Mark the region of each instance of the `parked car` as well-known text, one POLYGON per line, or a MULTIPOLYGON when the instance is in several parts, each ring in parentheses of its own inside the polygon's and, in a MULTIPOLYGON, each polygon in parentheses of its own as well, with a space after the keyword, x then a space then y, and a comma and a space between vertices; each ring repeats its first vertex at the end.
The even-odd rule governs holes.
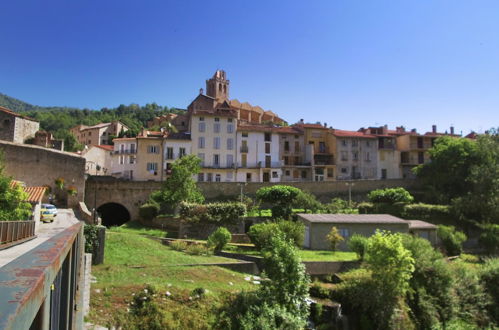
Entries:
POLYGON ((42 211, 45 210, 49 211, 49 212, 55 216, 57 215, 58 211, 56 207, 54 205, 50 204, 42 204, 41 207, 42 211))
POLYGON ((52 211, 47 209, 43 209, 41 210, 41 214, 40 221, 41 221, 45 223, 50 222, 50 223, 54 221, 55 216, 52 212, 52 211))

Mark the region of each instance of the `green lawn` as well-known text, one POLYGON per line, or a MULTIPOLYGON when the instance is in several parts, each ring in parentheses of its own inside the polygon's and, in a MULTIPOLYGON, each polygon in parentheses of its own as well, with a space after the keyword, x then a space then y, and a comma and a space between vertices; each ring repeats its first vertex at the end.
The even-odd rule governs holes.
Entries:
POLYGON ((131 221, 119 227, 112 227, 107 230, 107 232, 126 233, 145 235, 153 236, 158 237, 165 237, 165 231, 144 226, 137 221, 131 221))
MULTIPOLYGON (((345 252, 339 251, 335 252, 328 250, 307 250, 299 249, 299 255, 303 261, 355 261, 358 259, 356 254, 353 252, 345 252)), ((228 247, 227 252, 231 252, 254 256, 260 256, 260 252, 256 250, 252 249, 245 249, 232 245, 228 247)))
POLYGON ((90 321, 96 324, 105 325, 113 319, 115 310, 126 310, 133 293, 141 289, 147 284, 155 285, 162 293, 167 291, 171 292, 172 296, 187 300, 192 290, 201 287, 209 290, 209 295, 215 300, 223 292, 238 292, 242 290, 251 290, 257 287, 245 280, 246 274, 236 272, 213 266, 179 266, 177 265, 225 262, 236 262, 236 260, 215 256, 194 256, 173 250, 159 242, 142 235, 151 235, 151 232, 129 226, 114 228, 106 232, 105 263, 92 267, 92 275, 96 277, 97 283, 92 284, 90 321))

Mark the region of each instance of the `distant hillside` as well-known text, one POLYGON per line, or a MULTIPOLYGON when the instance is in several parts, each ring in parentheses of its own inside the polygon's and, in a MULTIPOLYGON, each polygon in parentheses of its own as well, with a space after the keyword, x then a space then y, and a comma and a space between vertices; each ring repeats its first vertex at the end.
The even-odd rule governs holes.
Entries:
POLYGON ((77 108, 61 107, 43 107, 30 104, 23 101, 7 95, 0 93, 0 106, 6 107, 16 112, 40 111, 63 110, 78 110, 77 108))

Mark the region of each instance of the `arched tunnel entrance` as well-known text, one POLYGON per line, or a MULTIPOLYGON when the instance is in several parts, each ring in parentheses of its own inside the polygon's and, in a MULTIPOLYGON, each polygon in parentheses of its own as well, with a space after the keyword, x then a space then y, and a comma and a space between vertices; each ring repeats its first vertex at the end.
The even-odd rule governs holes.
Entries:
POLYGON ((97 208, 97 211, 100 216, 102 220, 102 225, 108 227, 115 226, 119 226, 131 220, 130 214, 126 208, 122 205, 117 203, 106 203, 97 208))

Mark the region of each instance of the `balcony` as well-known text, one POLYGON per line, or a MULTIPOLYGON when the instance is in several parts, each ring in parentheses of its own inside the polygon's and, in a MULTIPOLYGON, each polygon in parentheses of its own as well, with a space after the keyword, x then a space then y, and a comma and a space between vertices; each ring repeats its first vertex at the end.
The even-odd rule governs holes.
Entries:
POLYGON ((113 155, 120 154, 136 154, 137 152, 137 150, 135 149, 123 149, 121 150, 115 150, 111 152, 113 155))
POLYGON ((320 154, 322 155, 317 154, 315 155, 314 156, 314 164, 317 165, 333 165, 335 164, 334 160, 334 156, 330 154, 320 154))
POLYGON ((240 152, 243 153, 248 153, 248 146, 241 146, 240 148, 240 152))
POLYGON ((410 149, 428 149, 432 147, 431 143, 430 142, 426 142, 424 143, 410 143, 410 149))

